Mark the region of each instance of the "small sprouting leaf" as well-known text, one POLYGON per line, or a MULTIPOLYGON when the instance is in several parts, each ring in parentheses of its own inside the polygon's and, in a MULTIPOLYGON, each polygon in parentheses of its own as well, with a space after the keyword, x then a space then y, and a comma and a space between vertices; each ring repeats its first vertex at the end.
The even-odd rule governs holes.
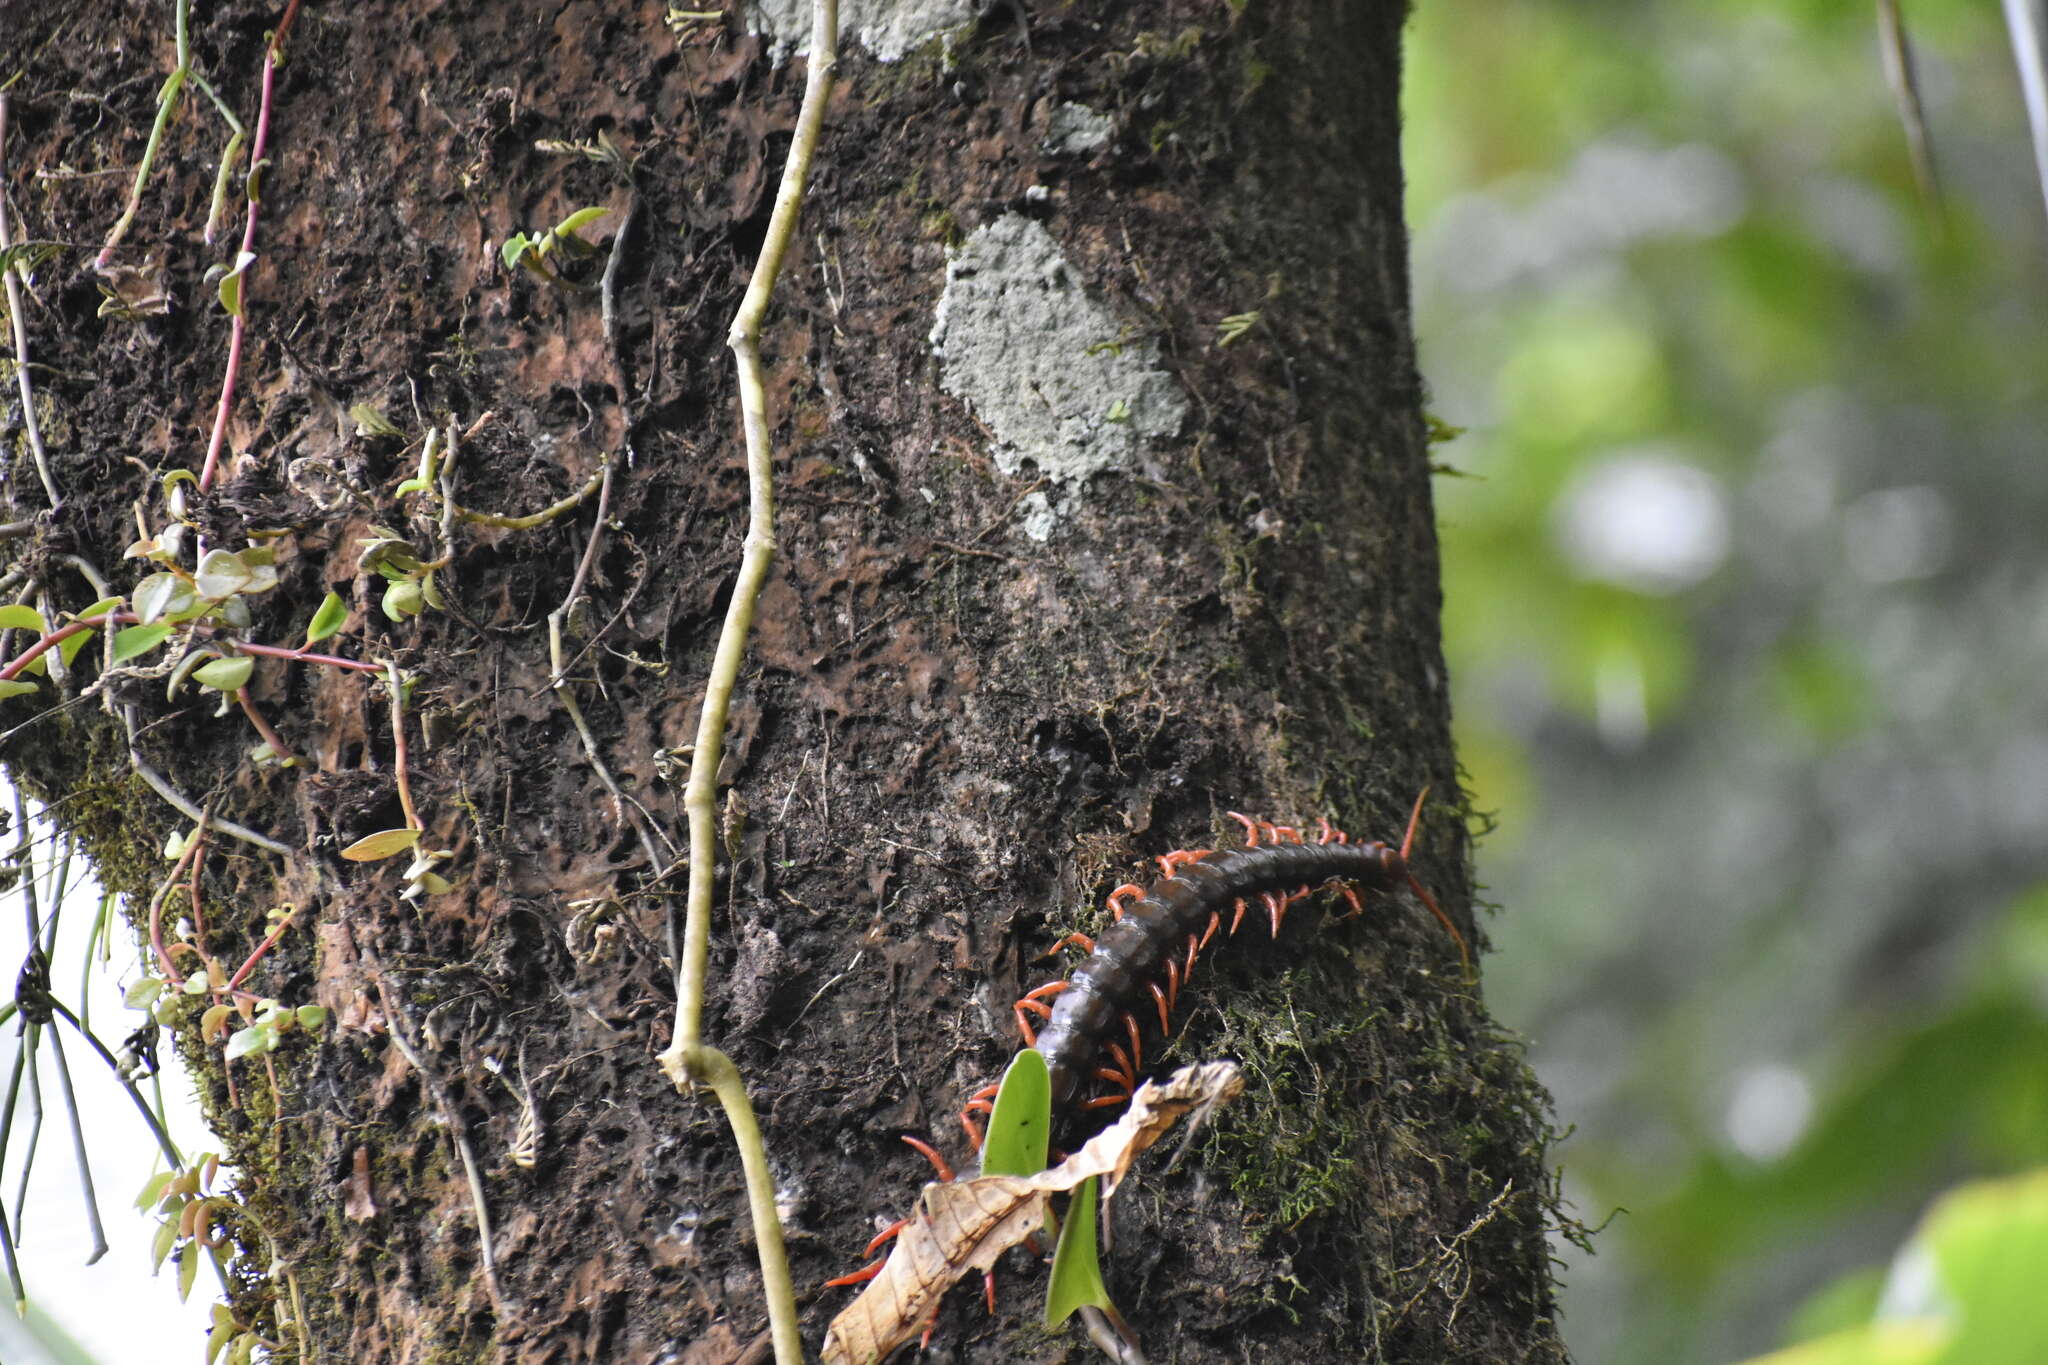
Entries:
POLYGON ((421 614, 425 607, 424 592, 419 582, 409 579, 400 579, 390 582, 381 600, 382 609, 388 618, 396 622, 421 614))
POLYGON ((307 629, 306 640, 309 645, 320 642, 338 633, 346 622, 348 615, 348 605, 337 592, 329 591, 316 611, 307 629))
POLYGON ((255 253, 242 251, 237 254, 235 265, 221 277, 218 288, 220 300, 225 310, 232 316, 240 317, 242 313, 242 277, 246 271, 256 260, 255 253))
POLYGON ((396 828, 368 835, 341 851, 340 856, 346 860, 358 862, 378 861, 401 853, 413 847, 421 838, 423 831, 416 828, 396 828))
POLYGON ((134 605, 140 624, 147 625, 168 614, 184 611, 192 605, 193 595, 191 586, 174 574, 166 572, 149 575, 138 584, 134 594, 134 605))
POLYGON ((33 693, 38 690, 38 685, 34 682, 18 679, 0 681, 0 699, 33 693))
POLYGON ((1059 1325, 1077 1309, 1084 1306, 1114 1307, 1101 1274, 1096 1232, 1097 1177, 1090 1176, 1075 1189, 1055 1253, 1047 1291, 1044 1324, 1049 1327, 1059 1325))
POLYGON ((323 1028, 329 1013, 327 1007, 316 1005, 305 1005, 297 1008, 294 1013, 298 1026, 310 1032, 316 1032, 323 1028))
POLYGON ((524 232, 514 235, 506 240, 501 248, 501 261, 508 270, 517 266, 525 255, 536 245, 524 232))
POLYGON ((429 895, 441 895, 453 890, 453 884, 435 872, 424 872, 413 882, 429 895))
POLYGON ((1106 414, 1106 420, 1115 424, 1129 423, 1132 415, 1128 402, 1122 398, 1116 398, 1112 403, 1106 414))
POLYGON ((152 1275, 159 1271, 164 1260, 169 1254, 177 1239, 178 1231, 178 1223, 175 1218, 168 1217, 158 1228, 152 1243, 152 1275))
POLYGON ((348 408, 349 416, 355 421, 357 434, 366 437, 399 437, 403 434, 400 428, 391 422, 372 403, 360 402, 348 408))
POLYGON ((146 1011, 167 986, 165 979, 153 976, 144 976, 129 985, 123 994, 124 1007, 146 1011))
POLYGON ((202 1014, 200 1024, 202 1042, 210 1044, 224 1031, 228 1021, 235 1011, 235 1006, 227 1003, 219 1003, 210 1007, 202 1014))
POLYGON ((182 993, 189 996, 200 996, 206 994, 212 985, 206 976, 196 974, 186 978, 181 988, 182 993))
POLYGON ((126 627, 117 632, 114 648, 114 658, 117 663, 139 656, 155 648, 168 638, 173 628, 165 623, 155 625, 126 627))
POLYGON ((1046 1168, 1050 1135, 1051 1091, 1049 1075, 1043 1055, 1029 1048, 1020 1051, 1007 1069, 995 1099, 982 1154, 982 1174, 1032 1176, 1046 1168))
POLYGON ((102 599, 77 612, 67 614, 72 620, 86 620, 104 616, 118 609, 121 605, 124 599, 118 596, 102 599))
POLYGON ((588 206, 574 212, 560 222, 554 229, 554 234, 559 237, 569 237, 610 211, 604 206, 588 206))
POLYGON ((446 602, 436 585, 434 573, 430 571, 423 575, 419 582, 422 594, 426 604, 440 610, 447 610, 446 602))
POLYGON ((246 1056, 257 1055, 271 1051, 276 1047, 277 1035, 273 1028, 258 1025, 245 1028, 236 1032, 229 1038, 225 1053, 226 1060, 232 1061, 246 1056))
POLYGON ((178 1294, 181 1302, 187 1301, 195 1282, 200 1259, 199 1248, 195 1245, 187 1245, 180 1254, 178 1270, 178 1294))
POLYGON ((183 831, 173 831, 166 839, 163 851, 164 860, 175 862, 184 856, 191 834, 183 831))
POLYGON ((145 1183, 135 1202, 135 1207, 140 1210, 147 1210, 161 1198, 165 1189, 173 1177, 174 1171, 164 1170, 153 1175, 145 1183))
POLYGON ((216 548, 208 552, 200 562, 195 575, 195 588, 199 595, 209 598, 226 598, 249 587, 251 580, 251 571, 238 554, 216 548))
POLYGON ((0 629, 22 629, 36 631, 39 635, 47 632, 47 626, 39 612, 29 605, 16 603, 0 605, 0 629))
POLYGON ((234 693, 247 683, 253 670, 254 660, 252 656, 242 655, 216 659, 196 669, 192 675, 193 680, 205 686, 224 692, 234 693))
POLYGON ((1218 335, 1216 344, 1219 349, 1227 346, 1241 337, 1260 321, 1261 311, 1254 311, 1224 317, 1217 324, 1218 335))

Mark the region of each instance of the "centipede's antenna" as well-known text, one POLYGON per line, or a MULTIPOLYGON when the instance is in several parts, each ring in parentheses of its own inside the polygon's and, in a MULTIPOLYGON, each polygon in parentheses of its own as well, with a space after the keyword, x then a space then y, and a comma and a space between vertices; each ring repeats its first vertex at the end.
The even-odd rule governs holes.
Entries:
POLYGON ((1469 945, 1462 933, 1408 866, 1409 855, 1418 829, 1420 816, 1430 788, 1426 785, 1418 795, 1407 826, 1399 853, 1404 875, 1411 889, 1451 936, 1458 947, 1463 974, 1469 979, 1472 975, 1469 945))

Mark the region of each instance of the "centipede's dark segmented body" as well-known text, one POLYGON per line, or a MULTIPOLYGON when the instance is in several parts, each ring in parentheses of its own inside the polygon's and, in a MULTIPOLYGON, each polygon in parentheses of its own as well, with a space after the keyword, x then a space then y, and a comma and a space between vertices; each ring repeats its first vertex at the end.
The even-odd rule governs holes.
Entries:
MULTIPOLYGON (((1410 872, 1408 853, 1422 805, 1419 800, 1400 849, 1378 842, 1355 843, 1325 822, 1312 843, 1298 830, 1231 813, 1246 829, 1245 847, 1219 850, 1180 850, 1160 857, 1162 878, 1148 887, 1123 885, 1107 898, 1115 922, 1096 939, 1068 936, 1088 952, 1067 978, 1038 987, 1015 1003, 1019 1032, 1044 1056, 1050 1075, 1056 1129, 1073 1110, 1120 1105, 1136 1086, 1151 1022, 1156 1017, 1159 1037, 1170 1033, 1176 996, 1215 937, 1235 935, 1256 900, 1277 938, 1288 905, 1330 884, 1359 912, 1359 891, 1392 891, 1407 884, 1466 952, 1464 937, 1410 872), (1112 1087, 1111 1093, 1090 1096, 1097 1080, 1112 1087)), ((989 1110, 995 1089, 991 1085, 970 1099, 961 1119, 978 1147, 980 1135, 971 1115, 989 1110)))
MULTIPOLYGON (((1327 886, 1336 890, 1357 914, 1363 910, 1360 894, 1410 888, 1450 934, 1469 969, 1468 949, 1463 935, 1412 873, 1408 860, 1426 792, 1418 799, 1399 849, 1380 842, 1356 843, 1323 821, 1312 843, 1298 829, 1229 813, 1247 832, 1244 848, 1179 850, 1158 857, 1162 878, 1148 887, 1127 883, 1106 899, 1115 921, 1094 940, 1074 933, 1055 948, 1077 943, 1087 954, 1066 978, 1034 989, 1016 1002, 1013 1010, 1023 1040, 1043 1055, 1050 1075, 1055 1133, 1078 1111, 1124 1104, 1137 1086, 1147 1038, 1169 1035, 1178 994, 1215 937, 1235 935, 1257 901, 1276 939, 1289 906, 1327 886)), ((970 1098, 959 1117, 977 1151, 983 1139, 973 1115, 990 1113, 998 1086, 991 1083, 970 1098)), ((943 1181, 955 1176, 938 1151, 916 1138, 904 1138, 931 1161, 943 1181)), ((871 1278, 882 1269, 880 1262, 826 1283, 843 1286, 871 1278)), ((869 1255, 904 1226, 899 1221, 869 1243, 869 1255)), ((992 1273, 988 1278, 991 1310, 994 1306, 992 1273)))

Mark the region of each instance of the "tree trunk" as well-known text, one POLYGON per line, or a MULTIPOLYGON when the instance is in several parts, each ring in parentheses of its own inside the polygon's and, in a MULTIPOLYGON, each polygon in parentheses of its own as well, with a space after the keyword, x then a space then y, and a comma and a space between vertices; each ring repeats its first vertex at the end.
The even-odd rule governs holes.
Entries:
MULTIPOLYGON (((287 902, 297 916, 245 984, 258 995, 333 1011, 325 1032, 231 1064, 197 1033, 202 1000, 174 1019, 238 1179, 239 1318, 296 1351, 299 1326, 324 1360, 714 1362, 761 1358, 765 1313, 737 1157, 717 1106, 678 1095, 654 1063, 672 1024, 671 914, 680 914, 681 776, 746 525, 747 487, 725 331, 761 243, 804 77, 788 41, 660 5, 364 3, 297 13, 275 87, 240 373, 218 483, 181 489, 195 538, 234 551, 273 531, 281 583, 207 638, 295 643, 330 588, 353 609, 323 653, 405 669, 409 789, 451 891, 402 900, 407 857, 347 862, 339 850, 404 822, 384 679, 320 663, 259 659, 247 695, 302 765, 256 765, 252 723, 217 693, 134 676, 41 719, 55 687, 0 703, 10 769, 86 838, 105 881, 145 916, 166 838, 191 826, 131 771, 120 708, 133 704, 141 758, 193 801, 288 846, 283 857, 213 833, 200 854, 204 953, 233 971, 287 902), (456 503, 525 515, 613 474, 605 493, 528 530, 442 518, 436 489, 402 490, 427 429, 454 426, 456 503), (570 690, 626 803, 609 796, 553 683, 547 628, 595 535, 597 550, 564 646, 570 690), (594 204, 610 211, 570 243, 508 267, 499 248, 594 204), (450 550, 421 615, 390 620, 386 593, 450 550), (375 525, 400 533, 416 555, 362 566, 375 525), (486 1277, 464 1144, 495 1234, 486 1277), (364 403, 401 434, 363 434, 364 403)), ((1238 840, 1228 809, 1393 841, 1424 787, 1417 875, 1476 939, 1441 654, 1428 459, 1409 323, 1398 143, 1399 3, 1143 4, 854 8, 808 205, 764 338, 780 498, 779 562, 761 603, 720 775, 723 841, 706 1035, 743 1069, 766 1131, 810 1345, 850 1293, 811 1287, 853 1267, 876 1219, 908 1212, 928 1171, 897 1135, 920 1134, 968 1158, 953 1114, 1017 1047, 1009 1002, 1060 969, 1035 960, 1153 854, 1238 840)), ((1347 922, 1299 911, 1277 946, 1248 930, 1196 978, 1169 1060, 1235 1056, 1249 1083, 1173 1172, 1152 1161, 1118 1204, 1110 1286, 1155 1361, 1562 1360, 1548 1286, 1544 1098, 1460 971, 1456 944, 1404 893, 1347 922)), ((99 596, 62 555, 83 554, 126 592, 153 566, 120 551, 168 522, 163 475, 202 464, 230 334, 207 266, 232 262, 240 221, 200 241, 226 125, 189 84, 101 297, 90 259, 119 213, 174 56, 171 7, 15 3, 7 19, 13 113, 5 161, 16 236, 65 241, 24 308, 40 424, 63 505, 50 517, 20 431, 8 437, 14 566, 72 611, 99 596)), ((1036 1327, 1044 1272, 1014 1253, 992 1318, 965 1289, 950 1297, 933 1348, 943 1359, 1085 1360, 1081 1334, 1036 1327)), ((274 7, 222 0, 193 15, 191 60, 252 131, 274 7)), ((93 680, 97 644, 73 663, 72 688, 93 680)))

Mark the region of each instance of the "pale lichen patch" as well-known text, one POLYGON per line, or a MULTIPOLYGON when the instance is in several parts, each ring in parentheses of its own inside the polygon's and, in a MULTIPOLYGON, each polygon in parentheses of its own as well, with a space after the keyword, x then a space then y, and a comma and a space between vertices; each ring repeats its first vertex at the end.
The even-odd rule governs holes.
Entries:
MULTIPOLYGON (((950 257, 930 340, 941 361, 941 388, 965 402, 997 438, 992 454, 1002 473, 1018 476, 1029 461, 1061 494, 1100 472, 1128 467, 1146 439, 1175 435, 1187 415, 1188 403, 1175 379, 1159 367, 1158 348, 1089 295, 1054 239, 1039 222, 1010 213, 975 231, 950 257)), ((1025 528, 1036 540, 1049 537, 1060 507, 1050 500, 1030 509, 1025 528)))
MULTIPOLYGON (((873 57, 886 62, 897 61, 926 42, 972 22, 979 10, 976 0, 841 0, 839 11, 841 38, 857 40, 873 57)), ((811 0, 751 0, 744 9, 748 31, 771 38, 777 59, 808 52, 811 23, 811 0)))

